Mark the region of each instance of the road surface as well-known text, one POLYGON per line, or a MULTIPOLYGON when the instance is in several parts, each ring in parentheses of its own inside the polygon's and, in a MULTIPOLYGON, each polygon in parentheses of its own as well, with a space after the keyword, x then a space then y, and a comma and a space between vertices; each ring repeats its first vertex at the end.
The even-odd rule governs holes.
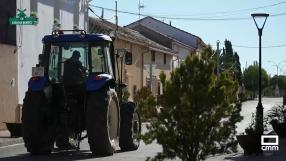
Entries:
MULTIPOLYGON (((73 151, 59 152, 54 152, 50 155, 46 156, 30 156, 26 151, 23 144, 11 145, 13 146, 0 147, 0 161, 46 161, 50 160, 55 161, 77 161, 81 160, 88 161, 143 161, 149 156, 155 156, 158 151, 159 153, 162 149, 161 146, 155 143, 149 145, 145 145, 142 141, 141 145, 137 151, 125 152, 116 152, 113 156, 105 157, 93 157, 90 152, 88 144, 86 138, 81 145, 81 150, 78 152, 73 151)), ((237 124, 237 129, 238 133, 243 132, 250 122, 252 113, 255 112, 256 107, 257 103, 257 99, 253 101, 250 101, 243 103, 241 114, 244 116, 244 120, 237 124)), ((263 98, 263 104, 265 113, 273 106, 277 104, 282 104, 282 98, 263 98)), ((219 155, 217 156, 208 158, 207 161, 221 161, 236 155, 241 155, 241 152, 238 154, 219 155)), ((237 161, 239 160, 233 159, 229 159, 232 161, 237 161)))

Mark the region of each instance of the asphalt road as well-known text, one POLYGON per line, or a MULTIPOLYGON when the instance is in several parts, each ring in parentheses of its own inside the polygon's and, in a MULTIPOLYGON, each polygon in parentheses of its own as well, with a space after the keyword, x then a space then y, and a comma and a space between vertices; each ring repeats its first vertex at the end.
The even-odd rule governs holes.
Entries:
MULTIPOLYGON (((155 156, 158 151, 159 153, 162 149, 161 146, 155 143, 149 145, 145 145, 142 141, 138 150, 129 152, 116 152, 113 156, 105 157, 92 157, 86 138, 81 145, 81 150, 77 152, 73 151, 58 152, 54 152, 50 155, 46 156, 32 156, 27 153, 25 148, 23 144, 11 145, 13 146, 0 147, 0 161, 45 161, 49 160, 58 161, 76 161, 80 160, 89 161, 142 161, 146 160, 146 157, 151 156, 155 156)), ((250 101, 243 103, 241 114, 244 116, 244 120, 237 124, 237 131, 240 133, 244 131, 245 127, 247 127, 251 119, 251 114, 255 111, 257 103, 257 99, 253 101, 250 101)), ((263 98, 263 104, 265 113, 273 106, 277 104, 282 104, 282 98, 263 98)), ((234 154, 228 155, 221 155, 213 157, 209 157, 206 161, 221 161, 230 156, 233 156, 234 154)))
POLYGON ((154 156, 157 152, 161 151, 161 149, 159 145, 155 144, 155 143, 147 146, 142 143, 141 144, 140 148, 136 151, 125 152, 121 152, 119 151, 112 156, 104 157, 96 157, 92 156, 88 146, 87 139, 86 139, 82 142, 81 146, 81 150, 77 152, 75 151, 54 152, 50 155, 46 156, 32 156, 26 152, 26 150, 23 144, 21 144, 5 147, 0 148, 0 161, 44 161, 48 160, 59 161, 80 161, 78 160, 94 161, 143 161, 145 160, 147 156, 154 156))

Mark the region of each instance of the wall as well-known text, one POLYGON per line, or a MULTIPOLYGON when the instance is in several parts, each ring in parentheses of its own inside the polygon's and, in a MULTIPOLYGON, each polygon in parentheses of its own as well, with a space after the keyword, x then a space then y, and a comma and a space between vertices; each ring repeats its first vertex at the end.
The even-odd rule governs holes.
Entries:
MULTIPOLYGON (((37 64, 38 60, 38 56, 42 51, 42 38, 46 35, 51 33, 53 29, 54 17, 59 18, 61 25, 61 29, 72 29, 75 24, 79 23, 79 29, 83 29, 87 30, 87 22, 88 20, 86 4, 87 4, 87 0, 33 0, 32 3, 37 3, 36 7, 37 15, 39 19, 39 23, 35 26, 17 26, 17 35, 18 57, 19 62, 18 65, 18 73, 19 83, 18 81, 19 89, 18 95, 19 99, 19 104, 22 104, 25 93, 27 89, 27 83, 31 75, 31 68, 37 64), (77 18, 74 17, 73 12, 78 13, 77 18), (73 21, 79 19, 77 23, 73 21), (76 8, 80 11, 75 11, 76 8)), ((26 14, 30 16, 30 0, 17 0, 17 8, 26 9, 26 14)))
MULTIPOLYGON (((155 62, 151 63, 154 64, 156 64, 156 67, 153 67, 152 70, 152 77, 153 75, 152 84, 152 92, 155 96, 159 93, 157 93, 158 84, 160 81, 159 75, 162 70, 166 75, 166 79, 170 79, 170 73, 172 70, 172 60, 173 56, 171 55, 166 54, 166 64, 164 64, 164 53, 159 52, 155 52, 155 62), (156 81, 156 84, 153 82, 156 81)), ((143 81, 144 81, 143 86, 147 86, 148 85, 146 80, 150 78, 150 66, 144 68, 143 81)), ((148 51, 150 52, 144 54, 144 64, 149 65, 151 62, 151 51, 148 51)), ((160 93, 162 93, 162 86, 160 82, 160 93)))
MULTIPOLYGON (((125 71, 123 74, 123 78, 124 76, 123 82, 127 84, 128 85, 127 89, 130 94, 129 100, 133 100, 134 92, 136 90, 140 90, 143 86, 147 86, 146 78, 150 78, 150 74, 149 73, 150 69, 143 65, 149 65, 151 61, 151 51, 146 47, 148 46, 139 45, 135 43, 131 43, 131 42, 118 39, 114 42, 115 49, 125 49, 132 52, 132 65, 125 65, 125 71)), ((158 84, 159 80, 159 75, 161 71, 164 71, 168 80, 170 77, 170 73, 172 69, 171 67, 172 65, 172 60, 173 56, 171 55, 166 54, 166 64, 164 64, 164 54, 160 52, 155 52, 155 62, 152 64, 156 64, 156 68, 154 68, 152 72, 153 78, 158 84)), ((154 84, 153 94, 156 96, 157 94, 157 84, 154 84)), ((160 85, 160 93, 162 93, 162 85, 160 85)), ((152 82, 155 83, 155 81, 152 82)))
MULTIPOLYGON (((0 111, 0 122, 12 122, 19 121, 16 117, 18 103, 17 90, 17 55, 14 51, 16 47, 16 46, 12 45, 0 44, 0 52, 1 50, 0 59, 0 111)), ((0 129, 3 129, 4 125, 0 123, 0 129)))
POLYGON ((128 51, 132 52, 132 65, 124 65, 125 70, 123 74, 124 80, 122 81, 128 85, 127 88, 130 95, 129 99, 132 100, 134 95, 134 88, 138 89, 137 90, 143 87, 142 76, 143 69, 142 64, 142 56, 144 48, 144 47, 141 46, 133 43, 118 39, 114 42, 115 49, 125 49, 128 51))

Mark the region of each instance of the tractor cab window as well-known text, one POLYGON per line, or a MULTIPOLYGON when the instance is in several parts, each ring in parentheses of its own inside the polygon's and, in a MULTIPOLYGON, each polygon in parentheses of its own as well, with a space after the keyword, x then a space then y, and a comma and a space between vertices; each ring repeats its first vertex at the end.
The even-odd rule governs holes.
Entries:
MULTIPOLYGON (((82 72, 86 72, 82 70, 87 68, 87 64, 88 45, 85 43, 69 42, 67 43, 56 43, 51 45, 50 55, 49 66, 49 77, 50 79, 53 83, 62 82, 63 77, 64 73, 67 73, 65 66, 66 62, 71 61, 69 60, 77 61, 78 67, 79 68, 81 68, 82 72)), ((71 76, 75 75, 75 73, 71 71, 70 74, 71 76)))
POLYGON ((109 46, 107 45, 102 44, 104 43, 100 43, 98 44, 91 44, 90 50, 91 52, 91 72, 94 73, 99 73, 97 74, 103 73, 107 73, 112 75, 112 68, 110 58, 109 46))

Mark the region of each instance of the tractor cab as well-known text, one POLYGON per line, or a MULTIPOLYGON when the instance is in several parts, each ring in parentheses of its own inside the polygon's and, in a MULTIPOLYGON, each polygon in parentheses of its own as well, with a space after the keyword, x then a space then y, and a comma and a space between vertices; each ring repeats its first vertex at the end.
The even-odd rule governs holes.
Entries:
POLYGON ((63 34, 67 31, 54 31, 52 35, 48 35, 43 38, 44 49, 39 61, 40 62, 39 66, 45 68, 43 75, 48 76, 48 81, 54 84, 63 83, 69 85, 85 84, 89 77, 93 77, 98 76, 104 74, 104 76, 109 76, 109 78, 114 78, 115 68, 115 56, 113 51, 113 47, 111 38, 105 35, 97 34, 87 34, 83 31, 77 31, 80 33, 72 34, 63 34))
MULTIPOLYGON (((117 59, 120 57, 125 59, 121 59, 121 67, 123 67, 123 61, 128 65, 132 65, 132 54, 128 52, 124 52, 120 55, 115 55, 112 39, 108 36, 100 34, 86 34, 86 32, 82 30, 58 30, 51 33, 53 34, 45 36, 42 40, 43 42, 43 54, 39 54, 39 62, 38 67, 33 68, 33 77, 45 77, 45 80, 53 84, 61 84, 68 86, 85 85, 87 91, 93 91, 99 89, 108 81, 116 81, 115 67, 117 63, 117 69, 118 67, 118 63, 117 59), (72 34, 64 34, 64 32, 71 32, 69 31, 77 32, 72 34)), ((30 81, 29 88, 39 88, 36 84, 30 81)), ((118 83, 120 83, 121 77, 118 72, 118 83)))

